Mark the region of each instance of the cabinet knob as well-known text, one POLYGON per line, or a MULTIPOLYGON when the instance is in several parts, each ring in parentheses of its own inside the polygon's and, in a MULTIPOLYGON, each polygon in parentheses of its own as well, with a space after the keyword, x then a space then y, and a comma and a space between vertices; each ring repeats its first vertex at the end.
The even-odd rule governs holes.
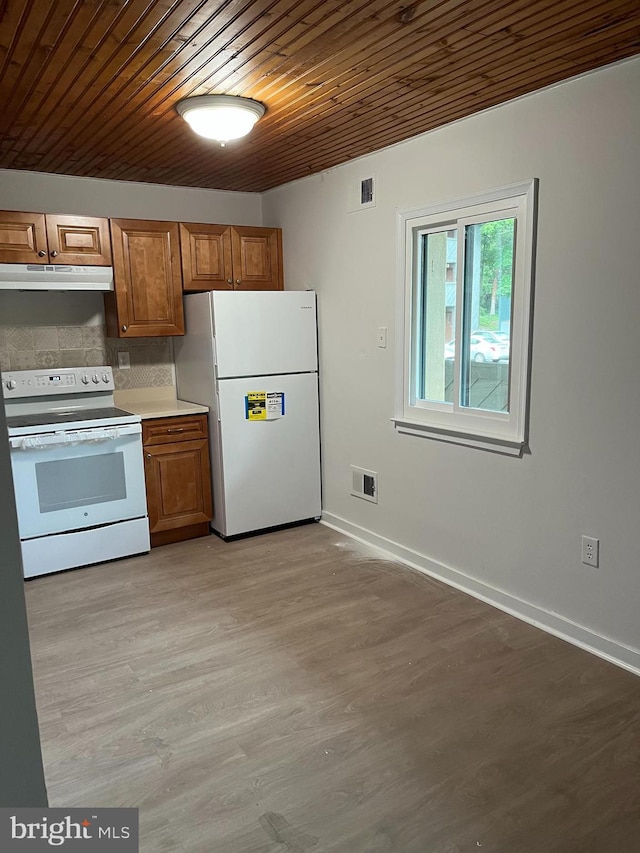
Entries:
POLYGON ((51 257, 56 257, 58 254, 59 253, 55 250, 54 250, 50 253, 51 255, 51 257))
POLYGON ((152 458, 152 454, 148 453, 147 452, 146 457, 147 459, 151 459, 152 458))
POLYGON ((228 284, 232 284, 233 283, 233 279, 232 278, 228 278, 227 281, 228 284))
POLYGON ((128 328, 128 326, 126 325, 122 325, 121 330, 122 332, 126 332, 128 328))
POLYGON ((38 252, 38 256, 41 257, 47 256, 46 255, 47 253, 43 250, 41 250, 38 252))
POLYGON ((239 278, 237 279, 236 280, 236 284, 240 284, 241 283, 241 279, 239 278))

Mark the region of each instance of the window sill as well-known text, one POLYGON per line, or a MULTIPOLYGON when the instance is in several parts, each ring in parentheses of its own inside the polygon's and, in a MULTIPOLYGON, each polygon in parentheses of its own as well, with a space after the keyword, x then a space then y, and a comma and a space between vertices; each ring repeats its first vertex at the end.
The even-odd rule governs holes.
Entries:
POLYGON ((499 437, 469 433, 463 433, 437 428, 422 422, 409 420, 402 418, 391 418, 395 428, 399 433, 437 440, 471 447, 505 455, 521 457, 528 444, 524 441, 514 441, 499 437))

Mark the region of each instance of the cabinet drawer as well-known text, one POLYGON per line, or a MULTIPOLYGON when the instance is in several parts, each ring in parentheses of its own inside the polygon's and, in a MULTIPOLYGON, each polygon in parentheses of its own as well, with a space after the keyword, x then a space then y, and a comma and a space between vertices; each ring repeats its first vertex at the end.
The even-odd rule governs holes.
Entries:
POLYGON ((208 434, 207 423, 207 418, 205 414, 197 415, 170 417, 155 419, 150 419, 142 422, 143 442, 144 446, 170 443, 195 439, 207 438, 208 434))

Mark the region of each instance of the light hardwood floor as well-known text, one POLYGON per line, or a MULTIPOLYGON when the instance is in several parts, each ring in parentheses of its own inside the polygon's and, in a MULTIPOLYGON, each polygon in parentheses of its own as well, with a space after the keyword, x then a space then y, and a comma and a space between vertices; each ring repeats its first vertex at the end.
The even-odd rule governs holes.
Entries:
POLYGON ((140 808, 141 852, 212 853, 468 853, 636 853, 640 848, 640 679, 446 586, 387 560, 321 525, 310 525, 225 544, 213 536, 158 548, 149 555, 33 580, 26 585, 35 681, 51 806, 134 806, 140 808))

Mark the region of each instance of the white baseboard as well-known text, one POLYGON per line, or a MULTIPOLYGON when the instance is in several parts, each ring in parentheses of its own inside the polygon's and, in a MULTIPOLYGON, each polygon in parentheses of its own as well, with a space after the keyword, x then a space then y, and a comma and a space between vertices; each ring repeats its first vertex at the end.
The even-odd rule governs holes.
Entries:
POLYGON ((321 523, 364 544, 382 551, 386 558, 390 557, 475 597, 507 613, 635 674, 640 676, 640 650, 625 645, 600 635, 585 627, 575 623, 559 614, 546 610, 486 584, 457 570, 331 513, 323 512, 321 523))

